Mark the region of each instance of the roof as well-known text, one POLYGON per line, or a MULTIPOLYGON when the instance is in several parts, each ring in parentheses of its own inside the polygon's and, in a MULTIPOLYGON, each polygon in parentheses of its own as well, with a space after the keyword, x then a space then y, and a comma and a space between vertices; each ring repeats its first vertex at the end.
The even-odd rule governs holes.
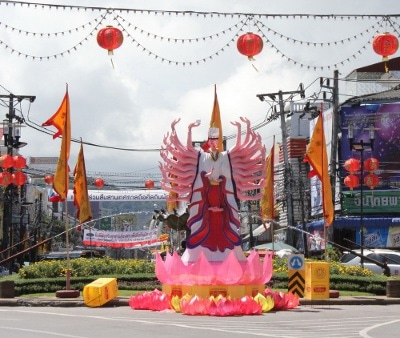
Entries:
POLYGON ((368 94, 351 98, 348 100, 342 103, 341 106, 347 105, 351 105, 357 103, 357 104, 362 102, 364 103, 368 102, 370 103, 375 102, 373 103, 390 102, 400 102, 400 85, 398 85, 393 88, 388 90, 376 93, 368 94))
POLYGON ((373 64, 356 69, 353 71, 360 72, 386 72, 386 66, 391 71, 399 71, 400 69, 400 57, 396 57, 396 58, 389 59, 389 60, 385 62, 383 61, 373 64))

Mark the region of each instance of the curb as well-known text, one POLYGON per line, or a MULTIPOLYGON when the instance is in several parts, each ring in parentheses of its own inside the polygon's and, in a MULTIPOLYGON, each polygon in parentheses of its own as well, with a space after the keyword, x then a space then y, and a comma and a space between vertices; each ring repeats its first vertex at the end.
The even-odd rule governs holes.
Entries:
MULTIPOLYGON (((339 305, 387 305, 400 304, 400 298, 394 298, 383 296, 347 296, 343 297, 324 299, 307 299, 301 298, 299 306, 309 306, 322 305, 326 306, 339 305)), ((13 306, 36 307, 80 307, 87 306, 82 297, 74 298, 41 297, 40 297, 17 297, 13 298, 0 298, 0 306, 13 306)), ((101 307, 112 307, 129 306, 130 297, 123 296, 118 296, 101 307)))

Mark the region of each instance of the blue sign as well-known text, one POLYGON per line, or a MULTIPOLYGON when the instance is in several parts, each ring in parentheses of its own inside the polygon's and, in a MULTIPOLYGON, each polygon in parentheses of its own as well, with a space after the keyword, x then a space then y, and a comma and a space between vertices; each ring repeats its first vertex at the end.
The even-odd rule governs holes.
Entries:
POLYGON ((290 255, 288 259, 288 269, 291 270, 304 270, 304 255, 302 254, 297 254, 293 255, 290 255))

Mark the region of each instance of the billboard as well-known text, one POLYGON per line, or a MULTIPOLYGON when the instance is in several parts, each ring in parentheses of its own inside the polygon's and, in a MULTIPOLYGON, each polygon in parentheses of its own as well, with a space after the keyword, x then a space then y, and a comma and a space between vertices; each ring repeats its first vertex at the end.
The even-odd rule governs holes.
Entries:
MULTIPOLYGON (((351 158, 361 159, 361 151, 357 151, 350 149, 349 131, 349 125, 353 127, 353 139, 355 143, 371 143, 371 135, 373 138, 373 148, 365 147, 363 153, 363 157, 364 161, 371 157, 376 158, 379 162, 379 169, 373 173, 379 176, 379 184, 373 189, 371 189, 363 183, 363 212, 371 214, 387 214, 400 213, 400 164, 398 158, 400 150, 400 103, 383 103, 381 104, 364 104, 356 106, 346 107, 342 107, 341 112, 341 129, 342 137, 340 147, 340 173, 342 188, 342 212, 349 214, 359 214, 361 203, 360 185, 356 187, 352 191, 344 185, 343 180, 349 174, 343 167, 344 162, 351 158), (370 135, 371 127, 373 127, 373 134, 370 135)), ((362 178, 360 171, 354 173, 359 179, 361 183, 362 178)), ((370 173, 364 170, 364 177, 370 173)))

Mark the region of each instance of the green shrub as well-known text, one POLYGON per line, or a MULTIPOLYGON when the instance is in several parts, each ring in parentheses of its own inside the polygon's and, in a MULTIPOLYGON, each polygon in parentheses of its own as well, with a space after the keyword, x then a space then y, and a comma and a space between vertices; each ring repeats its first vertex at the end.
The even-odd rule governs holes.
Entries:
MULTIPOLYGON (((147 261, 130 259, 122 260, 116 260, 107 257, 103 258, 79 258, 70 260, 71 278, 71 288, 83 290, 84 286, 101 277, 113 277, 118 279, 118 289, 133 290, 152 290, 161 286, 155 275, 155 264, 147 261)), ((67 264, 66 260, 56 260, 52 261, 43 261, 22 268, 19 272, 19 278, 15 279, 16 293, 20 295, 34 293, 54 292, 65 288, 66 280, 67 264)), ((330 290, 361 291, 377 294, 385 294, 387 277, 373 274, 369 270, 358 267, 347 266, 335 261, 330 261, 330 290)), ((267 286, 277 289, 287 289, 288 283, 288 258, 275 258, 273 262, 274 273, 270 282, 267 286)))
MULTIPOLYGON (((72 277, 85 277, 111 274, 117 274, 122 275, 140 273, 154 273, 155 269, 155 264, 146 261, 130 259, 119 260, 115 260, 108 257, 102 258, 83 258, 69 259, 71 274, 72 277)), ((45 278, 52 278, 66 276, 67 270, 67 260, 50 260, 48 261, 41 261, 22 268, 19 271, 19 276, 24 279, 45 278)))

